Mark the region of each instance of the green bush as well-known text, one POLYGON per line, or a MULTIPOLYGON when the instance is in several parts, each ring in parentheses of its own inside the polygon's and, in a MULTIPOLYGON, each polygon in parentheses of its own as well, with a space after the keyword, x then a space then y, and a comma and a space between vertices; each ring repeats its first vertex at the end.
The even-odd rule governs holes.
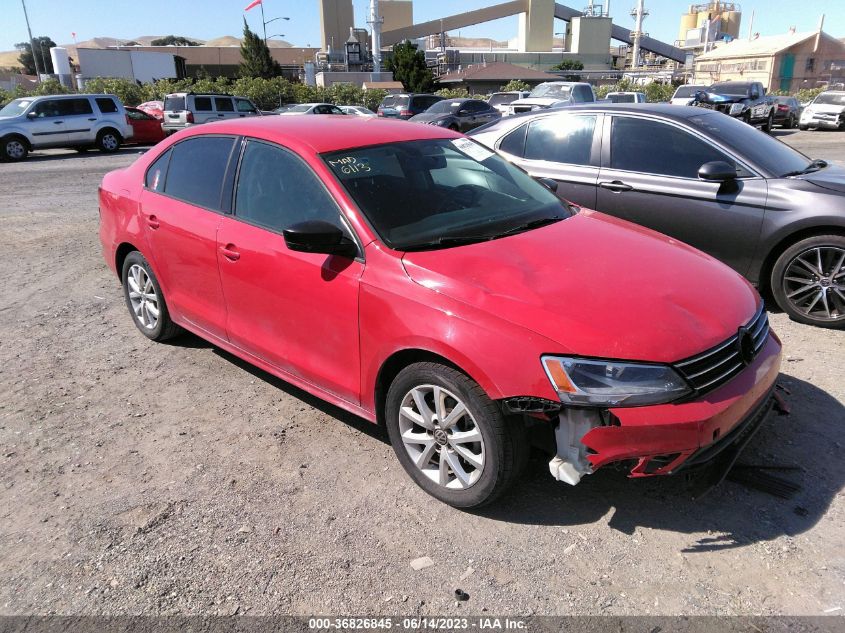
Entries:
POLYGON ((531 91, 531 86, 527 83, 520 80, 512 80, 500 88, 500 91, 504 92, 521 91, 531 91))
POLYGON ((94 78, 88 80, 85 85, 85 91, 93 93, 99 93, 112 94, 118 97, 123 104, 129 106, 136 106, 144 101, 144 93, 141 86, 131 80, 116 78, 94 78))

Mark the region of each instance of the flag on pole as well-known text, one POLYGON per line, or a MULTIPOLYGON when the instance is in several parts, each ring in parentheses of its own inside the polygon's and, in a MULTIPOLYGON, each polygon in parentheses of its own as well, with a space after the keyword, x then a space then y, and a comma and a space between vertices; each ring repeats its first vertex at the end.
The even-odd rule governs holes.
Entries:
POLYGON ((262 0, 254 0, 251 2, 245 7, 244 11, 248 11, 253 8, 261 4, 262 4, 262 0))

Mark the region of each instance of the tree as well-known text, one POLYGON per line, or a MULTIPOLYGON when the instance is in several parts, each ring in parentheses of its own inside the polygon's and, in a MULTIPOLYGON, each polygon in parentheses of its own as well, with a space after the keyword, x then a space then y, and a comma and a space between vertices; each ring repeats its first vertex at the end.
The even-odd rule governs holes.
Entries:
POLYGON ((512 92, 517 91, 522 92, 531 90, 531 86, 527 83, 521 80, 514 79, 510 81, 499 89, 503 92, 512 92))
MULTIPOLYGON (((52 74, 54 71, 50 54, 50 48, 58 45, 48 36, 40 36, 33 39, 35 46, 35 51, 38 56, 38 69, 43 73, 52 74)), ((25 74, 32 75, 36 74, 36 68, 35 61, 33 57, 33 48, 30 42, 22 42, 14 45, 20 52, 18 59, 19 63, 23 66, 25 74)))
POLYGON ((242 62, 240 68, 241 77, 258 77, 266 79, 270 79, 281 74, 281 65, 272 58, 266 42, 250 29, 244 17, 243 39, 241 45, 242 62))
POLYGON ((566 59, 555 65, 550 70, 559 70, 563 71, 570 70, 584 70, 584 65, 580 60, 572 59, 566 59))
POLYGON ((425 55, 422 51, 417 50, 417 46, 406 39, 405 41, 394 45, 392 55, 386 63, 387 70, 393 73, 394 80, 402 83, 406 91, 413 92, 428 92, 432 89, 434 81, 432 71, 426 66, 425 55))
POLYGON ((150 42, 150 46, 199 46, 199 43, 182 36, 169 35, 164 37, 155 39, 150 42))

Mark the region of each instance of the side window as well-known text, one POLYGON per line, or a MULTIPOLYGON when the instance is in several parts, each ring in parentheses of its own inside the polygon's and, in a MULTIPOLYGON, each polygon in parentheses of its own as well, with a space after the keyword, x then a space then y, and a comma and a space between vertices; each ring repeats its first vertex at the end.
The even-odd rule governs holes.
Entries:
POLYGON ((243 113, 254 113, 256 110, 252 103, 246 99, 236 99, 237 111, 243 113))
POLYGON ((146 173, 145 186, 149 189, 156 192, 161 192, 164 190, 168 163, 172 152, 168 150, 151 165, 146 173))
POLYGON ((106 98, 96 98, 95 100, 98 107, 101 113, 106 114, 114 113, 118 112, 117 105, 113 99, 105 97, 106 98))
POLYGON ((214 97, 215 107, 218 112, 235 112, 234 106, 230 97, 214 97))
POLYGON ((299 158, 289 151, 258 141, 249 141, 244 151, 240 167, 235 200, 235 216, 247 221, 279 232, 297 223, 312 220, 322 220, 343 227, 337 205, 312 170, 299 158))
POLYGON ((164 190, 166 194, 194 205, 216 210, 220 208, 221 189, 234 139, 229 137, 201 136, 184 141, 173 146, 164 190))
POLYGON ((38 118, 53 117, 57 117, 62 115, 59 100, 45 100, 37 103, 33 110, 38 118))
POLYGON ((487 111, 489 107, 486 103, 481 102, 477 101, 469 101, 463 106, 470 114, 475 114, 487 111))
POLYGON ((212 111, 212 101, 210 97, 195 97, 194 101, 195 111, 212 111))
POLYGON ((518 157, 522 157, 524 153, 526 135, 528 124, 519 127, 511 132, 503 138, 498 147, 499 150, 518 157))
POLYGON ((72 99, 64 99, 59 101, 61 114, 64 116, 71 116, 91 114, 94 113, 88 98, 74 98, 72 99))
POLYGON ((708 143, 683 130, 659 121, 616 116, 612 120, 610 150, 610 168, 659 175, 689 178, 697 178, 699 168, 705 163, 713 161, 724 161, 735 166, 734 161, 708 143), (653 151, 656 146, 661 151, 653 151))
POLYGON ((559 163, 579 165, 590 165, 591 152, 596 121, 596 115, 574 116, 566 115, 543 118, 530 123, 526 140, 524 156, 528 159, 543 160, 559 163))

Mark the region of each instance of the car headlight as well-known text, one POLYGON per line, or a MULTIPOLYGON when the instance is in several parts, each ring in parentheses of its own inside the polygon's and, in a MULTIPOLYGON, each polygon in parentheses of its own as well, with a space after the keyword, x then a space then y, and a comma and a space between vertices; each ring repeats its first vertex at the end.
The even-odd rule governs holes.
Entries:
POLYGON ((430 123, 437 126, 444 126, 448 124, 448 119, 438 119, 440 120, 435 120, 430 123))
POLYGON ((543 356, 541 360, 547 375, 562 402, 569 405, 607 407, 644 405, 670 402, 690 393, 691 389, 673 369, 664 365, 658 365, 552 356, 543 356))
POLYGON ((733 103, 735 104, 731 104, 729 114, 733 116, 734 115, 741 113, 744 109, 744 104, 738 103, 733 103))

